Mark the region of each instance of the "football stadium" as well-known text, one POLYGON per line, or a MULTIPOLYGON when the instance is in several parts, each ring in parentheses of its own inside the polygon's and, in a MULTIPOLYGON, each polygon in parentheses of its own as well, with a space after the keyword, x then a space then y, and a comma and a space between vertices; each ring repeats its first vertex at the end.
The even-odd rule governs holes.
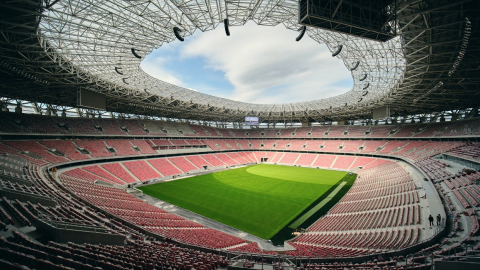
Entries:
MULTIPOLYGON (((0 269, 212 270, 217 269, 317 270, 398 269, 480 269, 479 211, 480 205, 480 0, 243 0, 192 1, 138 0, 6 0, 0 2, 0 269), (335 86, 316 85, 318 92, 303 92, 304 84, 293 86, 300 101, 281 97, 279 87, 269 92, 274 103, 245 101, 158 79, 145 68, 146 58, 158 52, 171 53, 170 44, 185 44, 202 33, 221 33, 221 38, 230 39, 253 23, 267 30, 282 25, 298 44, 313 42, 352 79, 352 86, 342 93, 335 86)), ((290 63, 293 70, 314 61, 317 67, 330 62, 307 56, 290 63)), ((238 54, 233 48, 217 43, 213 56, 238 54)), ((253 43, 263 44, 262 35, 252 35, 253 43)))

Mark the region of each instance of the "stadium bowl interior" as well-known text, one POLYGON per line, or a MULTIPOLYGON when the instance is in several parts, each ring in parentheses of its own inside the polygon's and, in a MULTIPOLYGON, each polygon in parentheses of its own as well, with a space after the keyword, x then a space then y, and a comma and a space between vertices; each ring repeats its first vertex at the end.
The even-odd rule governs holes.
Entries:
POLYGON ((479 49, 478 0, 446 1, 393 0, 359 1, 314 0, 291 1, 114 1, 34 0, 2 2, 0 12, 0 263, 0 269, 203 269, 229 268, 284 269, 431 269, 453 263, 457 268, 478 261, 480 184, 479 49), (157 80, 139 68, 143 57, 166 42, 186 39, 196 31, 243 26, 248 21, 273 26, 280 24, 323 45, 350 70, 355 86, 346 94, 302 102, 275 104, 254 104, 220 98, 157 80), (240 171, 252 182, 234 182, 240 171), (323 186, 318 195, 311 191, 318 184, 323 186), (220 197, 226 194, 247 194, 243 197, 220 197), (156 188, 164 197, 155 197, 150 192, 156 188), (265 206, 280 208, 277 215, 265 206), (309 173, 322 180, 308 178, 309 173))

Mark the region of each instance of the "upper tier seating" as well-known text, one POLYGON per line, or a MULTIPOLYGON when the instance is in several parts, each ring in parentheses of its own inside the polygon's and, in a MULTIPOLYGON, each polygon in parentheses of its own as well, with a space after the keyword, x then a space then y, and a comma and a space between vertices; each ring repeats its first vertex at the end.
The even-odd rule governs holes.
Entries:
POLYGON ((370 130, 370 127, 368 126, 349 126, 348 129, 348 133, 344 136, 347 137, 363 137, 367 136, 365 133, 370 130))
POLYGON ((121 130, 119 125, 117 121, 114 120, 116 119, 94 119, 93 121, 95 125, 101 127, 101 130, 103 134, 116 135, 124 135, 128 134, 126 132, 121 130))
POLYGON ((168 133, 167 129, 166 129, 163 124, 166 122, 154 121, 139 121, 139 123, 140 125, 148 130, 148 134, 156 136, 157 135, 175 135, 175 133, 179 133, 177 132, 173 132, 174 134, 166 134, 168 133))
POLYGON ((67 128, 69 134, 95 134, 100 135, 102 131, 95 129, 95 124, 92 119, 78 118, 59 118, 55 120, 59 123, 59 125, 63 126, 67 128))
POLYGON ((342 152, 358 152, 360 147, 363 146, 363 145, 365 141, 361 140, 345 140, 343 144, 342 152))
POLYGON ((215 128, 208 126, 201 126, 205 131, 208 134, 210 134, 210 136, 220 137, 221 136, 217 131, 215 128))
POLYGON ((391 137, 411 137, 416 134, 421 132, 426 129, 427 124, 419 124, 415 125, 400 125, 395 133, 390 136, 391 137))
POLYGON ((223 141, 231 147, 229 148, 236 149, 241 149, 241 147, 237 145, 237 142, 235 140, 231 139, 226 139, 223 141))
POLYGON ((77 149, 77 145, 76 147, 72 142, 73 141, 61 140, 48 140, 44 141, 40 141, 38 142, 52 150, 55 149, 63 153, 68 159, 73 160, 77 160, 90 159, 89 155, 80 153, 77 149))
POLYGON ((325 137, 325 133, 329 130, 329 126, 324 126, 322 127, 312 127, 311 131, 311 135, 309 137, 317 138, 321 138, 325 137))
MULTIPOLYGON (((225 140, 219 139, 213 139, 215 140, 211 140, 216 144, 214 145, 218 145, 222 150, 228 150, 232 149, 232 146, 226 144, 225 140)), ((233 145, 236 147, 236 144, 233 145)))
POLYGON ((460 120, 462 121, 450 122, 447 126, 445 131, 435 134, 435 136, 464 136, 479 135, 480 133, 480 118, 475 118, 477 119, 460 120))
POLYGON ((451 123, 447 122, 442 122, 444 123, 434 123, 427 126, 425 128, 423 131, 416 134, 412 137, 431 137, 442 133, 446 130, 447 130, 451 123))
POLYGON ((189 145, 185 140, 175 139, 170 139, 171 144, 175 146, 187 146, 189 145))
POLYGON ((203 126, 195 125, 190 125, 190 126, 196 135, 201 136, 211 136, 215 134, 210 134, 206 133, 206 131, 201 127, 203 126))
POLYGON ((189 145, 201 146, 206 145, 200 141, 201 140, 193 139, 187 139, 185 140, 188 144, 189 145))
MULTIPOLYGON (((5 118, 6 128, 8 129, 12 129, 13 132, 20 133, 36 133, 59 134, 63 134, 68 133, 68 131, 59 127, 53 119, 52 117, 45 117, 36 115, 22 114, 8 114, 2 113, 2 115, 0 118, 5 118)), ((3 124, 1 127, 3 130, 3 124)))
POLYGON ((133 146, 137 146, 140 150, 140 153, 143 154, 156 154, 156 151, 146 142, 148 141, 142 140, 130 140, 133 146))
POLYGON ((292 140, 290 144, 290 148, 289 146, 288 150, 300 150, 298 151, 304 150, 303 146, 308 142, 305 140, 292 140))
POLYGON ((325 140, 324 143, 324 148, 321 149, 321 151, 330 152, 337 152, 340 150, 339 146, 343 145, 343 141, 339 140, 325 140))
POLYGON ((389 154, 393 152, 398 151, 398 149, 400 149, 404 146, 408 144, 408 141, 388 141, 379 152, 378 150, 377 153, 384 154, 389 154))
POLYGON ((263 145, 263 149, 274 149, 274 145, 276 144, 277 140, 271 140, 265 139, 263 140, 262 141, 263 145))
POLYGON ((109 146, 115 148, 116 152, 114 153, 118 156, 129 155, 136 155, 140 154, 136 151, 134 151, 130 142, 131 141, 125 140, 105 140, 105 143, 109 146))
POLYGON ((9 155, 13 158, 17 158, 20 160, 24 159, 33 164, 35 164, 41 166, 49 163, 50 162, 43 160, 45 159, 39 159, 33 158, 29 156, 21 154, 18 149, 16 149, 5 144, 4 145, 2 140, 0 146, 0 153, 9 155))
POLYGON ((217 134, 221 134, 221 136, 227 138, 232 137, 236 137, 230 133, 236 134, 233 132, 237 130, 230 129, 216 128, 215 129, 215 130, 217 134))
POLYGON ((248 140, 236 139, 235 142, 241 145, 238 147, 241 149, 251 149, 251 145, 250 147, 249 142, 248 140))
POLYGON ((219 150, 221 149, 220 146, 215 143, 214 140, 202 140, 200 141, 209 147, 213 150, 219 150))
POLYGON ((370 131, 370 135, 366 136, 369 137, 389 137, 391 132, 397 128, 394 126, 373 126, 370 131))
POLYGON ((374 153, 378 151, 378 149, 387 143, 387 141, 381 140, 367 140, 363 146, 363 149, 359 151, 362 153, 374 153))
POLYGON ((173 145, 170 140, 164 139, 151 139, 153 140, 148 140, 151 141, 153 144, 153 146, 173 146, 173 145))
POLYGON ((263 130, 257 129, 252 129, 245 132, 249 133, 248 134, 248 137, 251 138, 260 138, 264 136, 262 136, 263 130))
POLYGON ((90 153, 90 156, 95 157, 93 158, 100 157, 105 157, 114 156, 114 153, 108 151, 106 147, 108 146, 103 142, 105 141, 97 140, 77 140, 75 141, 74 141, 79 147, 87 149, 90 153))
POLYGON ((333 137, 337 138, 340 137, 344 137, 344 134, 349 131, 347 131, 349 126, 330 126, 328 131, 328 135, 325 136, 328 137, 333 137))
POLYGON ((296 133, 296 129, 283 129, 281 130, 280 131, 281 135, 276 137, 287 138, 291 138, 293 133, 296 133))
POLYGON ((304 150, 309 151, 313 151, 318 152, 316 151, 321 151, 322 148, 320 147, 324 147, 325 140, 309 140, 307 141, 306 142, 306 148, 305 146, 304 150))
POLYGON ((275 129, 230 129, 209 127, 178 122, 168 122, 149 120, 132 119, 84 118, 71 118, 55 117, 27 114, 6 113, 2 112, 0 132, 5 133, 31 133, 72 134, 143 135, 150 135, 154 136, 163 135, 174 137, 187 136, 238 138, 343 138, 348 138, 411 137, 453 136, 480 135, 480 118, 444 122, 413 124, 402 124, 362 126, 357 125, 335 126, 336 125, 275 129))
POLYGON ((312 127, 304 127, 300 128, 297 128, 295 131, 295 135, 292 136, 295 138, 304 138, 308 137, 308 133, 310 133, 312 129, 312 127))
POLYGON ((281 150, 291 149, 288 147, 291 143, 291 140, 287 140, 289 139, 285 140, 277 140, 274 149, 281 150))
POLYGON ((20 122, 12 120, 9 116, 11 115, 9 114, 1 113, 0 118, 0 128, 1 132, 8 133, 32 133, 32 132, 28 127, 25 123, 25 125, 20 122))
POLYGON ((35 154, 41 157, 47 161, 54 163, 60 163, 68 161, 68 159, 64 157, 60 156, 57 156, 49 152, 48 152, 46 147, 36 142, 32 141, 3 141, 3 143, 11 147, 24 152, 30 152, 35 154))
POLYGON ((140 122, 129 120, 119 119, 118 122, 120 126, 128 131, 128 134, 133 135, 147 135, 148 133, 144 130, 142 125, 140 122))
POLYGON ((262 148, 261 144, 264 142, 261 140, 249 139, 248 142, 252 145, 252 149, 262 149, 262 148))

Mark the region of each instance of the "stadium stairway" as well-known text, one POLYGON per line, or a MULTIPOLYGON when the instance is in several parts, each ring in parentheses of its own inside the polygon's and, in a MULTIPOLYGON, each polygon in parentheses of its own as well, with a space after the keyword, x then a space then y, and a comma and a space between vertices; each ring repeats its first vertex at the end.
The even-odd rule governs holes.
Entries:
POLYGON ((122 163, 118 163, 129 175, 137 181, 139 182, 143 182, 134 174, 122 163))

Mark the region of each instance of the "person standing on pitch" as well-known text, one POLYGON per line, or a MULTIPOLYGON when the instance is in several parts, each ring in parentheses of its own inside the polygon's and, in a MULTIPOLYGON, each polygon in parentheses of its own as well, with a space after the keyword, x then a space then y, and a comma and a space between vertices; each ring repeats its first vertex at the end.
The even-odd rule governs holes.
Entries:
POLYGON ((428 219, 430 224, 430 226, 433 226, 433 223, 434 219, 430 213, 430 215, 428 219))
POLYGON ((441 216, 439 213, 436 218, 437 224, 437 226, 440 226, 441 222, 441 216))

